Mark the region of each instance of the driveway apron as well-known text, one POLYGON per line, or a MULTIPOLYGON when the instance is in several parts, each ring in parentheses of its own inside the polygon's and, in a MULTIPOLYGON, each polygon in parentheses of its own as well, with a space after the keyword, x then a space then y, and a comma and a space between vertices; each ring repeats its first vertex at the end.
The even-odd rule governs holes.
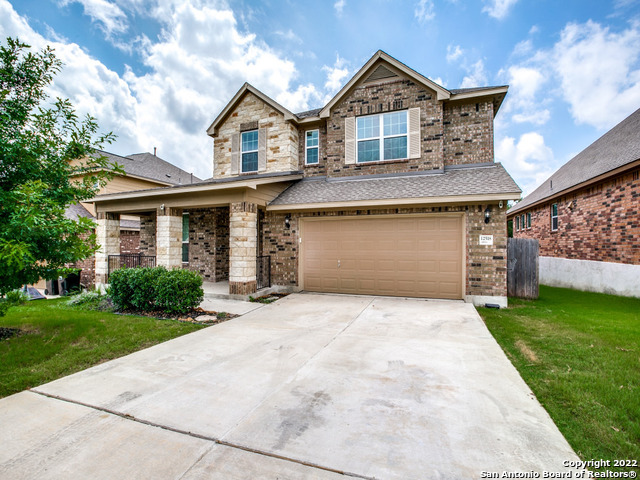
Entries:
POLYGON ((472 305, 458 302, 380 297, 294 294, 239 317, 7 398, 0 401, 0 476, 8 478, 117 478, 269 478, 290 479, 373 478, 406 479, 445 478, 483 478, 483 472, 562 472, 564 460, 579 460, 496 343, 472 305))

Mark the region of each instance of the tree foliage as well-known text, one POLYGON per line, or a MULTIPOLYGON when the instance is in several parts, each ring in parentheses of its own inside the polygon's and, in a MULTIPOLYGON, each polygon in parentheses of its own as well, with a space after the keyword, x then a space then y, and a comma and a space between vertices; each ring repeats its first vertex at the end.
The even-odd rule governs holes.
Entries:
POLYGON ((97 248, 94 232, 95 224, 87 218, 72 219, 65 216, 65 211, 68 206, 94 197, 97 192, 111 177, 114 171, 121 171, 117 165, 110 165, 107 158, 98 151, 104 144, 113 142, 114 134, 99 134, 97 121, 91 115, 79 120, 69 100, 57 98, 52 100, 46 92, 62 65, 49 46, 34 54, 30 46, 8 37, 5 44, 0 44, 0 295, 28 283, 34 283, 40 278, 52 278, 64 271, 64 265, 90 256, 97 248))

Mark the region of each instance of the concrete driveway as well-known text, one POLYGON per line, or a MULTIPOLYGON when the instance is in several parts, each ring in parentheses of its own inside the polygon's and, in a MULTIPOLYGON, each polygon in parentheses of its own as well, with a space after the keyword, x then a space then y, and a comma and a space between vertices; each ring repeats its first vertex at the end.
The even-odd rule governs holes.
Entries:
POLYGON ((562 461, 579 460, 497 345, 472 306, 459 302, 330 295, 296 294, 232 320, 101 365, 0 401, 0 474, 1 478, 186 479, 297 479, 378 478, 382 479, 487 478, 485 472, 563 472, 562 461))

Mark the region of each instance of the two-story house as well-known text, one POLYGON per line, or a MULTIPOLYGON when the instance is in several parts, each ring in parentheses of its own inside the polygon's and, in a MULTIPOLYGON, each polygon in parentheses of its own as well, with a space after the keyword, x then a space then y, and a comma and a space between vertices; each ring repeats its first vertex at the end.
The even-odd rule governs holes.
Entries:
POLYGON ((95 261, 98 281, 107 282, 106 255, 118 252, 119 216, 135 214, 141 218, 141 249, 157 258, 157 264, 200 271, 205 281, 229 280, 229 293, 248 295, 256 291, 257 270, 267 256, 273 285, 293 290, 455 299, 506 305, 506 201, 519 198, 521 191, 502 166, 494 161, 493 120, 509 88, 505 86, 447 90, 382 51, 378 51, 323 108, 295 114, 246 83, 214 120, 207 132, 214 140, 213 178, 202 183, 99 196, 95 200, 98 222, 98 241, 104 246, 95 261))

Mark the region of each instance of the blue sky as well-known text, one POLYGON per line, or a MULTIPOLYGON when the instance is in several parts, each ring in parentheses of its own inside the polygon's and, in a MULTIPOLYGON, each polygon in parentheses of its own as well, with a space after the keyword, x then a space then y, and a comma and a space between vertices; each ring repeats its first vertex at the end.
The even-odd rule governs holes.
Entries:
POLYGON ((509 84, 510 90, 495 120, 495 154, 526 193, 605 132, 640 107, 640 0, 411 0, 250 1, 98 0, 0 0, 0 37, 15 36, 38 48, 50 43, 66 65, 52 87, 51 94, 69 98, 80 112, 94 115, 103 129, 117 133, 118 140, 106 149, 123 155, 157 149, 160 156, 203 178, 211 177, 213 142, 204 131, 246 80, 294 112, 323 106, 379 48, 447 88, 509 84))

